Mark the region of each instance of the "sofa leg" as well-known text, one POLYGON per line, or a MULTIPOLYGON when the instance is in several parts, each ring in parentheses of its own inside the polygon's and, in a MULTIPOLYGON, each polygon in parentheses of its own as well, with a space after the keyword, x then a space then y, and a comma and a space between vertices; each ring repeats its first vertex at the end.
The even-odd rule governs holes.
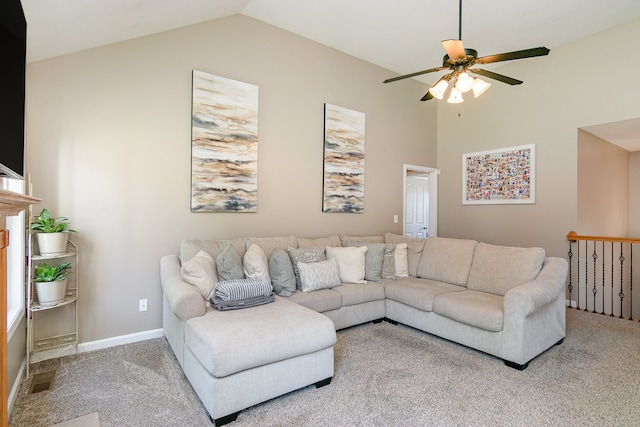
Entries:
POLYGON ((316 388, 320 388, 326 386, 330 384, 332 380, 332 377, 330 377, 315 383, 316 388))
POLYGON ((517 364, 517 363, 505 360, 504 361, 505 365, 507 366, 521 371, 527 368, 529 364, 529 362, 528 362, 524 364, 517 364))
POLYGON ((375 324, 381 323, 384 319, 382 318, 374 320, 373 319, 372 323, 375 324))
POLYGON ((564 339, 564 338, 560 339, 555 345, 561 345, 563 343, 564 339))
POLYGON ((215 426, 218 427, 236 421, 237 418, 240 413, 240 411, 221 417, 217 419, 213 420, 215 426))
POLYGON ((383 320, 394 325, 398 325, 398 322, 385 317, 383 320))

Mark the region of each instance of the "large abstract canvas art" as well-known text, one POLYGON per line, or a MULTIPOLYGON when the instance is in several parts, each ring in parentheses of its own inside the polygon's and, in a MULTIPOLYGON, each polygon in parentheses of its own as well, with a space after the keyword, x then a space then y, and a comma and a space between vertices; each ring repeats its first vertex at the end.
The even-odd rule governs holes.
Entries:
POLYGON ((258 103, 258 86, 212 75, 193 70, 192 116, 192 161, 191 210, 195 212, 257 212, 258 103))
POLYGON ((323 200, 323 212, 364 213, 364 177, 365 155, 365 113, 329 104, 325 105, 323 200))

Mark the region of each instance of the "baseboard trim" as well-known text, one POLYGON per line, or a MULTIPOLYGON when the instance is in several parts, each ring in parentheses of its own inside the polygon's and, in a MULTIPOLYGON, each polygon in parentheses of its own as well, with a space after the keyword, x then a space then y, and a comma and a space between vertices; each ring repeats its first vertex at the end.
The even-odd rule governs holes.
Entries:
POLYGON ((163 337, 164 335, 163 329, 155 329, 131 334, 113 337, 105 339, 82 343, 78 343, 78 353, 92 351, 116 346, 126 344, 157 338, 163 337))
POLYGON ((571 301, 567 300, 565 300, 565 305, 576 309, 577 305, 576 301, 572 300, 571 301))
POLYGON ((13 385, 11 388, 11 391, 8 397, 8 414, 10 415, 14 404, 16 399, 17 399, 21 384, 25 374, 26 370, 26 357, 25 357, 19 369, 18 375, 17 375, 13 385))

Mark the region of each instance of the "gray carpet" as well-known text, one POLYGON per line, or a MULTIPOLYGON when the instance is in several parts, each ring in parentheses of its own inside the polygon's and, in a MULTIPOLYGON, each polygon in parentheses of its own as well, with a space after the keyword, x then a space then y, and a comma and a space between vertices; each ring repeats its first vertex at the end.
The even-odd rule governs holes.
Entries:
MULTIPOLYGON (((363 325, 338 332, 334 381, 329 386, 319 389, 308 387, 243 411, 232 426, 495 426, 640 426, 640 323, 568 309, 567 316, 567 337, 562 345, 554 347, 531 362, 529 368, 521 372, 507 367, 498 359, 404 326, 385 323, 363 325)), ((211 426, 206 413, 183 376, 164 338, 72 356, 35 365, 39 372, 57 367, 58 373, 52 390, 28 396, 29 379, 24 380, 10 419, 11 426, 46 426, 98 411, 101 426, 211 426)))

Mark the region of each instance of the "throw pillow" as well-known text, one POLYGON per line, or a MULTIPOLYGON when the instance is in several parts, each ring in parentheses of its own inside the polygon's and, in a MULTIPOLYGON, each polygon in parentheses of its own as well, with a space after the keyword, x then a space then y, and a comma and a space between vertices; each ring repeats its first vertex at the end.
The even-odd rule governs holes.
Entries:
POLYGON ((332 288, 341 284, 338 262, 334 259, 311 263, 306 263, 302 262, 298 265, 301 283, 301 288, 302 292, 309 292, 322 289, 327 289, 332 288))
POLYGON ((343 283, 366 283, 365 278, 365 254, 367 251, 367 246, 357 247, 334 247, 326 246, 326 255, 329 260, 334 259, 337 261, 339 269, 340 278, 343 283))
POLYGON ((296 279, 298 289, 301 289, 300 277, 299 276, 298 263, 306 263, 317 262, 326 260, 325 249, 324 245, 319 247, 303 248, 297 248, 289 247, 287 250, 289 254, 296 279))
POLYGON ((287 297, 293 295, 296 291, 296 280, 290 257, 285 250, 277 248, 273 250, 269 259, 269 272, 273 288, 275 293, 280 296, 287 297))
POLYGON ((394 256, 395 272, 396 277, 409 277, 408 260, 408 247, 407 243, 400 243, 395 246, 394 252, 394 256))
POLYGON ((242 260, 236 249, 229 243, 216 258, 216 265, 218 273, 218 279, 221 281, 244 279, 244 272, 242 264, 242 260))
POLYGON ((395 280, 396 278, 395 262, 395 258, 394 254, 396 245, 392 244, 386 244, 384 250, 382 262, 381 274, 381 278, 383 278, 395 280))
POLYGON ((259 278, 269 282, 271 282, 267 257, 262 249, 256 244, 252 243, 245 253, 243 260, 243 264, 244 274, 246 278, 259 278))
POLYGON ((410 276, 417 276, 417 266, 423 251, 425 243, 427 239, 421 238, 412 238, 391 233, 385 233, 385 243, 395 243, 393 244, 407 243, 407 249, 408 271, 410 276))
POLYGON ((215 262, 211 256, 206 252, 201 250, 190 260, 183 262, 181 269, 183 280, 196 288, 204 298, 208 300, 215 287, 215 283, 217 280, 215 268, 215 262))
POLYGON ((363 242, 353 241, 346 241, 344 247, 359 247, 366 246, 367 250, 365 254, 365 280, 371 281, 380 282, 382 278, 382 266, 384 253, 386 246, 384 243, 363 242))

